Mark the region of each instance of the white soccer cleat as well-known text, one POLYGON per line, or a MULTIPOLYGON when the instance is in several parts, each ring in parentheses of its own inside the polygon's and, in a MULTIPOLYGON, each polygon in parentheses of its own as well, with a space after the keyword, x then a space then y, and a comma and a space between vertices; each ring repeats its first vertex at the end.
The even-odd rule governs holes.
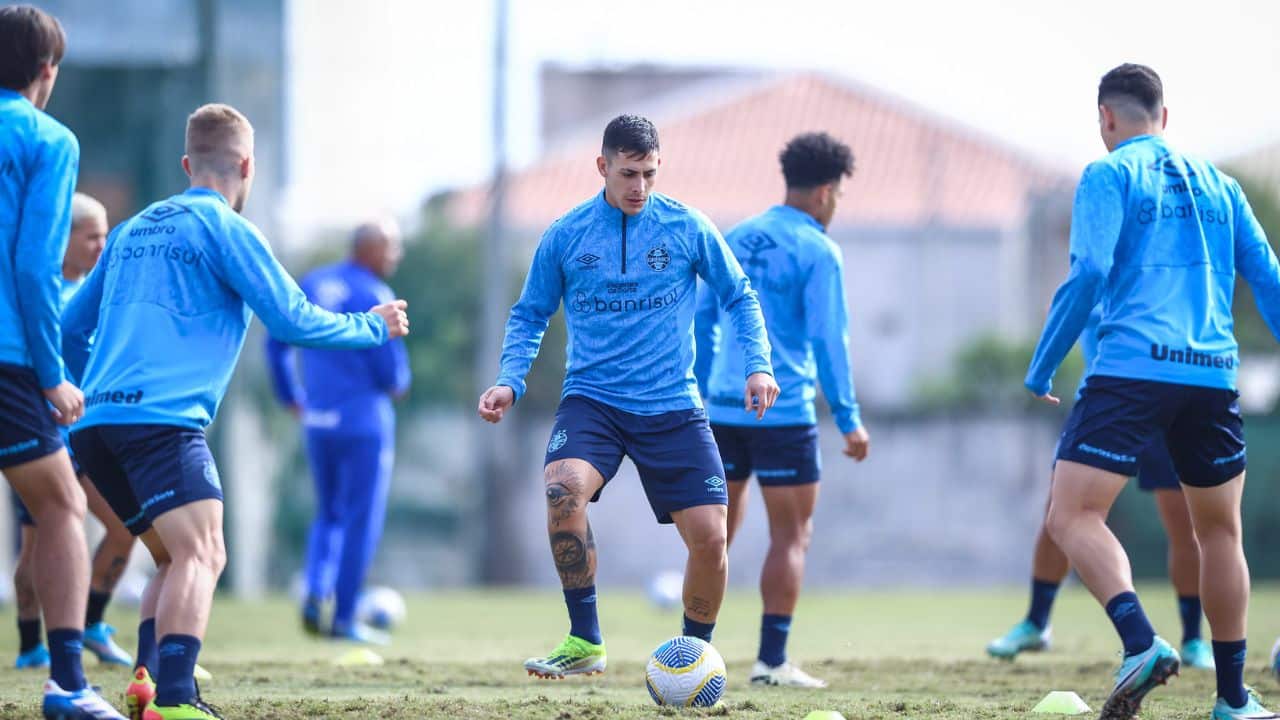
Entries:
POLYGON ((811 676, 792 663, 786 662, 779 666, 773 668, 758 659, 754 664, 750 680, 751 684, 760 685, 819 689, 827 687, 827 683, 823 680, 811 676))

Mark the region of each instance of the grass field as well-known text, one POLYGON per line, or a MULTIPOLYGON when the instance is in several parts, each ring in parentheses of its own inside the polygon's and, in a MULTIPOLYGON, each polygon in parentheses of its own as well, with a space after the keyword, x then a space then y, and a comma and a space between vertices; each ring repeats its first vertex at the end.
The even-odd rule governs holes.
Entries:
MULTIPOLYGON (((643 664, 652 648, 678 630, 679 612, 660 613, 635 593, 605 591, 601 601, 602 622, 610 654, 609 672, 596 678, 547 682, 528 679, 520 666, 524 657, 548 651, 566 629, 559 594, 518 591, 461 592, 410 597, 408 621, 399 629, 381 667, 339 669, 330 662, 345 648, 303 637, 292 605, 281 598, 255 604, 220 600, 201 661, 216 677, 203 688, 205 697, 231 718, 308 718, 614 720, 692 715, 752 720, 802 718, 813 709, 839 710, 848 720, 930 718, 949 720, 1034 718, 1029 710, 1049 689, 1073 689, 1097 710, 1108 689, 1118 650, 1108 622, 1080 586, 1064 589, 1055 612, 1056 649, 1007 664, 986 659, 982 647, 1024 613, 1022 590, 813 593, 802 599, 790 645, 792 658, 832 684, 825 692, 751 688, 745 678, 755 651, 759 603, 754 593, 734 593, 727 599, 714 642, 729 663, 730 681, 722 708, 679 712, 653 706, 643 686, 643 664)), ((1265 694, 1280 699, 1280 689, 1264 667, 1271 644, 1280 632, 1280 585, 1255 588, 1251 613, 1251 656, 1246 680, 1265 694)), ((1207 718, 1214 686, 1212 674, 1187 670, 1168 687, 1152 693, 1142 717, 1175 720, 1207 718)), ((42 677, 38 673, 0 670, 0 718, 39 717, 35 700, 42 677)), ((1157 626, 1173 641, 1178 640, 1176 609, 1167 585, 1144 586, 1144 601, 1157 626)), ((128 677, 123 669, 99 667, 88 659, 89 678, 117 702, 128 677)), ((132 651, 136 620, 126 608, 112 608, 110 619, 121 629, 121 643, 132 651)), ((16 647, 11 614, 0 631, 0 648, 16 647)))

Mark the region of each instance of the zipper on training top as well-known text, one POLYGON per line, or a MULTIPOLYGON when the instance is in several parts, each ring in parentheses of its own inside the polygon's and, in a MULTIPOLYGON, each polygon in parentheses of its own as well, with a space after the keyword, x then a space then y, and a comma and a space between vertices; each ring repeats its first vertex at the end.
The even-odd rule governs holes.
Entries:
POLYGON ((622 274, 626 274, 627 270, 627 216, 624 211, 621 216, 622 259, 621 270, 622 274))

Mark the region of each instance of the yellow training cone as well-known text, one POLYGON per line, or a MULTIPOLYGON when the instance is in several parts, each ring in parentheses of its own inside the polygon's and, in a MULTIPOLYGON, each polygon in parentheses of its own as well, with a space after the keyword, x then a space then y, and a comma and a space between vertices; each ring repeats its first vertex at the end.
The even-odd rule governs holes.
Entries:
POLYGON ((371 650, 366 648, 356 648, 334 659, 333 664, 345 667, 356 666, 379 665, 385 664, 383 658, 371 650))
POLYGON ((1052 691, 1042 701, 1033 708, 1032 712, 1039 713, 1067 715, 1076 715, 1090 712, 1090 707, 1073 691, 1052 691))
POLYGON ((815 710, 806 715, 804 720, 847 720, 839 711, 821 710, 815 710))

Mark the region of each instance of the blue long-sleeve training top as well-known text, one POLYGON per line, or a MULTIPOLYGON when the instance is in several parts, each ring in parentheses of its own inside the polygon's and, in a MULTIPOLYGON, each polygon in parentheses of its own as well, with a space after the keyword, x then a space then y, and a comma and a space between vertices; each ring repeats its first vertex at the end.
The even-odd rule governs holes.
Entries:
POLYGON ((607 203, 602 192, 558 219, 544 234, 535 253, 524 287, 507 323, 497 384, 511 387, 518 399, 525 392, 525 377, 537 353, 549 320, 563 301, 568 333, 567 366, 562 395, 579 394, 634 414, 653 414, 702 406, 693 369, 694 352, 693 325, 698 277, 703 277, 730 317, 744 357, 744 374, 772 373, 768 338, 755 291, 714 225, 704 215, 667 196, 653 192, 640 213, 630 217, 607 203))
POLYGON ((334 314, 313 304, 273 256, 267 242, 255 226, 235 212, 218 192, 198 187, 152 205, 111 231, 99 262, 65 311, 63 347, 70 373, 82 378, 87 410, 77 427, 107 424, 162 424, 203 429, 214 417, 242 349, 252 310, 273 336, 292 344, 344 348, 369 348, 387 341, 387 324, 374 313, 334 314))
POLYGON ((1076 192, 1070 233, 1071 265, 1067 279, 1057 291, 1025 381, 1026 388, 1039 395, 1049 392, 1054 372, 1085 327, 1092 308, 1101 300, 1103 316, 1098 329, 1098 352, 1089 374, 1234 389, 1239 361, 1231 308, 1237 271, 1252 287, 1262 314, 1273 333, 1280 339, 1280 266, 1238 183, 1206 162, 1177 154, 1158 136, 1138 136, 1118 145, 1108 156, 1087 166, 1076 192))
MULTIPOLYGON (((360 350, 342 350, 311 348, 295 351, 294 347, 269 336, 265 348, 277 399, 284 405, 301 407, 303 426, 353 434, 385 432, 394 427, 393 399, 407 392, 410 384, 410 370, 404 342, 398 339, 375 348, 360 350)), ((332 312, 360 312, 395 299, 391 288, 367 268, 349 260, 316 269, 302 278, 300 285, 310 301, 332 312)))
POLYGON ((60 283, 63 255, 68 241, 71 221, 71 202, 78 175, 79 145, 73 133, 17 93, 0 87, 0 329, 0 362, 33 369, 42 388, 53 388, 67 378, 60 350, 60 283))
MULTIPOLYGON (((848 317, 841 251, 812 216, 791 206, 778 205, 739 224, 726 235, 726 241, 742 265, 759 297, 772 349, 772 362, 781 393, 775 405, 759 424, 769 426, 815 424, 815 382, 820 382, 840 432, 847 433, 862 425, 853 383, 848 334, 848 317)), ((697 345, 695 371, 713 423, 732 425, 757 425, 754 413, 744 411, 742 389, 743 355, 735 337, 720 334, 723 313, 715 295, 700 287, 696 324, 697 345)))

